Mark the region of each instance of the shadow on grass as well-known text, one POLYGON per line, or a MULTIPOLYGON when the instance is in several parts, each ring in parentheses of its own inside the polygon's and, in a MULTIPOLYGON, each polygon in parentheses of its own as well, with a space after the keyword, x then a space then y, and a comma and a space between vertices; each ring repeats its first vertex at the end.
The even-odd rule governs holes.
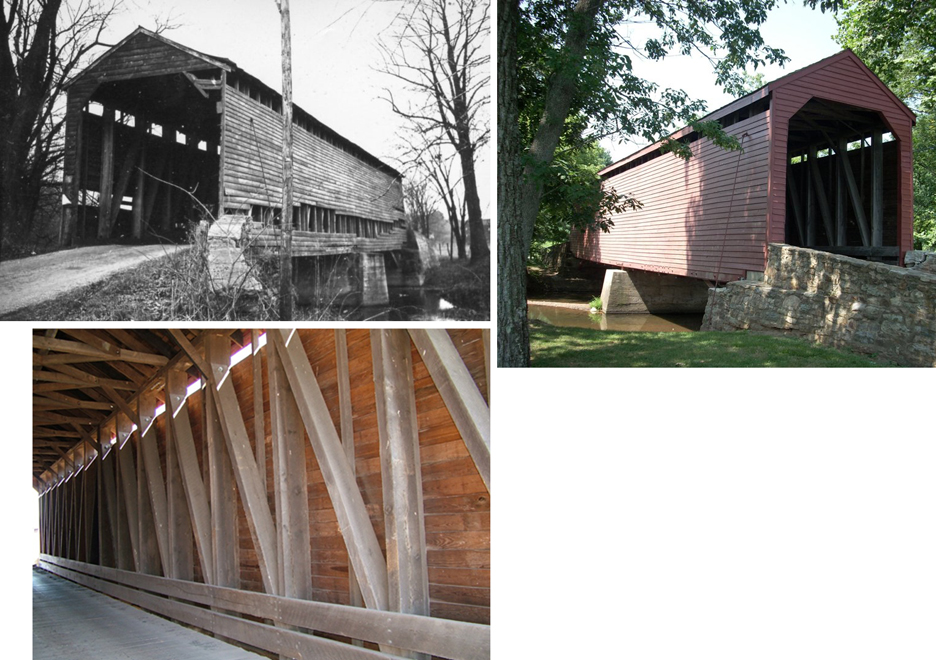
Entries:
POLYGON ((605 332, 590 329, 557 327, 531 320, 531 366, 538 367, 867 367, 882 366, 867 357, 811 344, 799 339, 751 334, 744 332, 729 333, 715 332, 677 333, 605 332))

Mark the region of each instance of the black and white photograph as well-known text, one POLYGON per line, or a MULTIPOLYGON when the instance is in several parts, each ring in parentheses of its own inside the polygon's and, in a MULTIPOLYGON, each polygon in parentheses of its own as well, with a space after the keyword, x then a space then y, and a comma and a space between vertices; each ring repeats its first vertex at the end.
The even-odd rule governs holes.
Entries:
POLYGON ((139 320, 485 321, 490 319, 490 19, 487 1, 316 3, 202 0, 187 3, 95 0, 6 1, 1 27, 8 42, 0 101, 2 154, 1 318, 9 320, 139 320))

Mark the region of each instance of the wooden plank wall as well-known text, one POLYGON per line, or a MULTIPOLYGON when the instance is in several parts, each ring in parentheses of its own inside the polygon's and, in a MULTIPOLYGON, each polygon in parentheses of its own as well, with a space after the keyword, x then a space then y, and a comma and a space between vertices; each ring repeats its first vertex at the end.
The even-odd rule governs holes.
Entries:
POLYGON ((771 86, 773 96, 772 107, 774 114, 772 125, 773 147, 771 154, 771 192, 768 238, 770 242, 784 242, 786 207, 787 140, 789 119, 814 96, 880 112, 889 124, 900 145, 899 235, 901 251, 912 249, 912 125, 910 119, 850 51, 844 53, 839 57, 833 57, 824 65, 803 75, 788 77, 771 86))
POLYGON ((691 144, 693 157, 687 162, 668 153, 604 179, 603 186, 635 198, 644 204, 641 209, 612 215, 614 226, 609 233, 596 232, 574 233, 570 244, 579 258, 616 266, 713 280, 720 261, 721 281, 743 277, 746 270, 763 271, 766 232, 768 156, 770 147, 768 111, 732 124, 725 131, 739 138, 745 133, 743 154, 721 150, 704 138, 691 144))
MULTIPOLYGON (((391 223, 403 217, 402 183, 388 172, 382 172, 343 149, 297 126, 294 131, 294 171, 295 183, 294 202, 335 209, 338 213, 391 223)), ((282 116, 271 108, 253 99, 228 84, 224 87, 225 111, 223 120, 223 167, 224 205, 227 210, 247 212, 250 204, 277 208, 281 203, 281 150, 282 116)))

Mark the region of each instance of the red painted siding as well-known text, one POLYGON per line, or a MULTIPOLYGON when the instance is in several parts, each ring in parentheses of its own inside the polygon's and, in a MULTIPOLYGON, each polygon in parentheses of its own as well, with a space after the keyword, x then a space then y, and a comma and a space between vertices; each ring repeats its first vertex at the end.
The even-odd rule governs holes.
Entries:
POLYGON ((767 129, 769 111, 729 126, 727 132, 740 138, 745 133, 743 153, 723 151, 704 138, 692 143, 693 158, 688 161, 666 154, 607 178, 603 185, 634 197, 644 204, 641 209, 612 216, 614 227, 610 233, 590 232, 572 237, 573 250, 581 258, 618 266, 713 280, 719 271, 721 281, 744 276, 745 270, 762 270, 766 236, 767 184, 769 143, 767 129))
MULTIPOLYGON (((708 279, 728 280, 743 277, 746 271, 764 270, 767 242, 785 242, 785 228, 788 125, 791 117, 811 98, 817 97, 880 112, 899 141, 898 232, 901 253, 912 248, 912 113, 849 51, 845 51, 782 78, 751 95, 748 102, 771 95, 770 110, 730 126, 726 131, 737 136, 748 133, 740 160, 737 153, 720 150, 704 139, 692 144, 694 157, 688 163, 666 154, 625 170, 623 165, 653 151, 651 146, 603 170, 604 185, 642 201, 643 208, 612 216, 614 226, 610 233, 589 232, 572 234, 571 245, 577 257, 610 265, 708 279)), ((707 119, 721 118, 737 107, 741 99, 711 114, 707 119)), ((684 129, 673 136, 683 136, 688 132, 684 129)))

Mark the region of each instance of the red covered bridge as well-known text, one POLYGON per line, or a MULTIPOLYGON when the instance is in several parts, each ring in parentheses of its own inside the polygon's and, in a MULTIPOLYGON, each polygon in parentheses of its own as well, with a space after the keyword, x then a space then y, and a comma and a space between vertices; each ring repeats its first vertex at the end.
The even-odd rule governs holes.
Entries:
POLYGON ((590 231, 572 235, 572 249, 579 258, 619 267, 724 282, 764 270, 767 243, 782 243, 901 264, 905 252, 912 249, 912 155, 911 132, 916 116, 848 49, 772 82, 708 115, 705 120, 717 120, 742 142, 743 152, 721 150, 687 126, 669 136, 690 144, 694 156, 688 162, 662 152, 660 143, 652 144, 600 171, 604 187, 634 197, 643 204, 641 209, 611 216, 614 226, 609 233, 590 231))

